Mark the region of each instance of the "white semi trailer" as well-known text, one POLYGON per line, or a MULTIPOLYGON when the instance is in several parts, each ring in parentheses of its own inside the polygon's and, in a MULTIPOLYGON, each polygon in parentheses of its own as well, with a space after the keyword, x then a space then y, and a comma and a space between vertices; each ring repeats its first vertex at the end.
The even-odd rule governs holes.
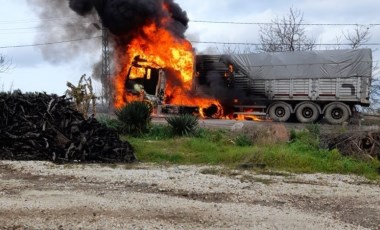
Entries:
MULTIPOLYGON (((358 49, 354 50, 333 50, 266 53, 222 55, 198 55, 196 65, 199 85, 205 85, 211 89, 217 85, 214 79, 224 77, 224 85, 229 90, 222 90, 219 86, 217 91, 210 91, 216 97, 221 99, 221 103, 230 109, 234 115, 266 115, 275 121, 287 121, 294 113, 298 121, 304 123, 311 123, 323 116, 329 123, 339 124, 348 120, 352 115, 356 105, 369 106, 370 89, 372 74, 372 51, 368 49, 358 49)), ((224 109, 227 114, 229 109, 224 109)))

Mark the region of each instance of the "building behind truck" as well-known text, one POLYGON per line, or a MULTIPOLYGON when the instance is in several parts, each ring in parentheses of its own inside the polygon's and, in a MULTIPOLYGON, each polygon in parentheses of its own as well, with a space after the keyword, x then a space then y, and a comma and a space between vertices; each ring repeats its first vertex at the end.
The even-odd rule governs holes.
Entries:
MULTIPOLYGON (((210 117, 218 116, 234 118, 240 116, 264 116, 276 121, 286 122, 294 114, 298 121, 304 123, 312 123, 323 117, 331 124, 338 124, 348 121, 353 114, 356 105, 369 106, 369 98, 372 74, 372 51, 368 49, 351 50, 300 51, 292 52, 261 53, 220 55, 196 55, 195 73, 192 92, 197 96, 214 98, 219 101, 223 109, 221 115, 217 108, 198 108, 193 106, 181 105, 173 105, 164 102, 165 78, 164 70, 148 70, 149 74, 156 73, 157 76, 149 76, 149 81, 145 78, 139 80, 139 84, 150 91, 147 95, 153 96, 154 106, 158 106, 163 113, 179 113, 184 112, 199 113, 204 109, 210 117)), ((129 81, 127 76, 126 86, 129 81)))

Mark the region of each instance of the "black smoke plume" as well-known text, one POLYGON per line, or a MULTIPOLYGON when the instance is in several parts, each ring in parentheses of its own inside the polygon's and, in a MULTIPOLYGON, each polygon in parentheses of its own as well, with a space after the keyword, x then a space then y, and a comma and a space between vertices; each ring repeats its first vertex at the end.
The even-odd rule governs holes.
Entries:
POLYGON ((111 44, 116 45, 127 45, 129 41, 142 32, 142 27, 151 23, 155 23, 158 27, 163 27, 179 38, 184 38, 184 34, 188 26, 188 18, 186 12, 182 10, 180 6, 172 0, 26 0, 32 8, 41 19, 40 30, 36 38, 38 43, 46 43, 82 39, 83 41, 63 43, 58 46, 41 46, 40 48, 45 59, 53 63, 66 62, 87 54, 94 67, 93 72, 93 77, 98 80, 101 76, 101 63, 100 59, 101 45, 101 27, 107 28, 111 33, 111 44), (171 19, 163 21, 162 18, 171 19))
POLYGON ((104 27, 108 28, 112 34, 119 38, 128 38, 140 33, 143 26, 153 23, 170 31, 177 37, 184 38, 184 34, 188 26, 188 18, 186 12, 181 9, 179 5, 172 0, 92 0, 69 0, 69 4, 70 8, 80 15, 85 16, 92 13, 94 9, 99 16, 104 27), (170 18, 171 20, 163 22, 163 18, 170 18))
POLYGON ((36 43, 53 43, 74 40, 80 40, 73 42, 65 42, 55 45, 39 46, 45 59, 52 63, 68 62, 85 54, 94 61, 100 58, 94 58, 94 56, 101 47, 101 38, 93 39, 93 37, 97 37, 101 34, 97 28, 92 24, 98 21, 96 14, 88 14, 87 17, 81 17, 71 10, 68 6, 68 1, 64 0, 27 0, 28 4, 39 17, 41 20, 35 40, 36 43))

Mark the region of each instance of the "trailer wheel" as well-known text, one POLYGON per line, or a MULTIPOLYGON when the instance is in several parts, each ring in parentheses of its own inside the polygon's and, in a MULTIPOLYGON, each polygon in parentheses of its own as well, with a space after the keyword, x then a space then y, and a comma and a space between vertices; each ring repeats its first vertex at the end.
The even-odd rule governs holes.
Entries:
POLYGON ((271 119, 274 121, 284 122, 288 120, 291 114, 291 108, 289 104, 282 102, 277 102, 270 106, 269 111, 270 112, 268 112, 271 119))
POLYGON ((299 122, 304 123, 310 123, 315 122, 318 118, 320 114, 318 108, 314 103, 308 102, 300 105, 296 110, 296 116, 299 122))
POLYGON ((349 119, 350 114, 349 113, 349 112, 344 104, 338 102, 336 103, 329 104, 325 111, 324 115, 327 121, 331 124, 341 124, 349 119))

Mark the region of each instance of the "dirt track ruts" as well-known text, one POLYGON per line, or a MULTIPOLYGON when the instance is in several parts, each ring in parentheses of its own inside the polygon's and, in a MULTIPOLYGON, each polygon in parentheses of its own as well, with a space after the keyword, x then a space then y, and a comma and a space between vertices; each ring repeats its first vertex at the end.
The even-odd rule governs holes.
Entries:
POLYGON ((57 165, 47 162, 22 162, 0 161, 0 229, 167 229, 380 229, 380 186, 363 178, 352 176, 313 174, 296 175, 276 173, 261 175, 251 171, 234 171, 218 168, 187 166, 160 166, 144 164, 130 165, 57 165))

